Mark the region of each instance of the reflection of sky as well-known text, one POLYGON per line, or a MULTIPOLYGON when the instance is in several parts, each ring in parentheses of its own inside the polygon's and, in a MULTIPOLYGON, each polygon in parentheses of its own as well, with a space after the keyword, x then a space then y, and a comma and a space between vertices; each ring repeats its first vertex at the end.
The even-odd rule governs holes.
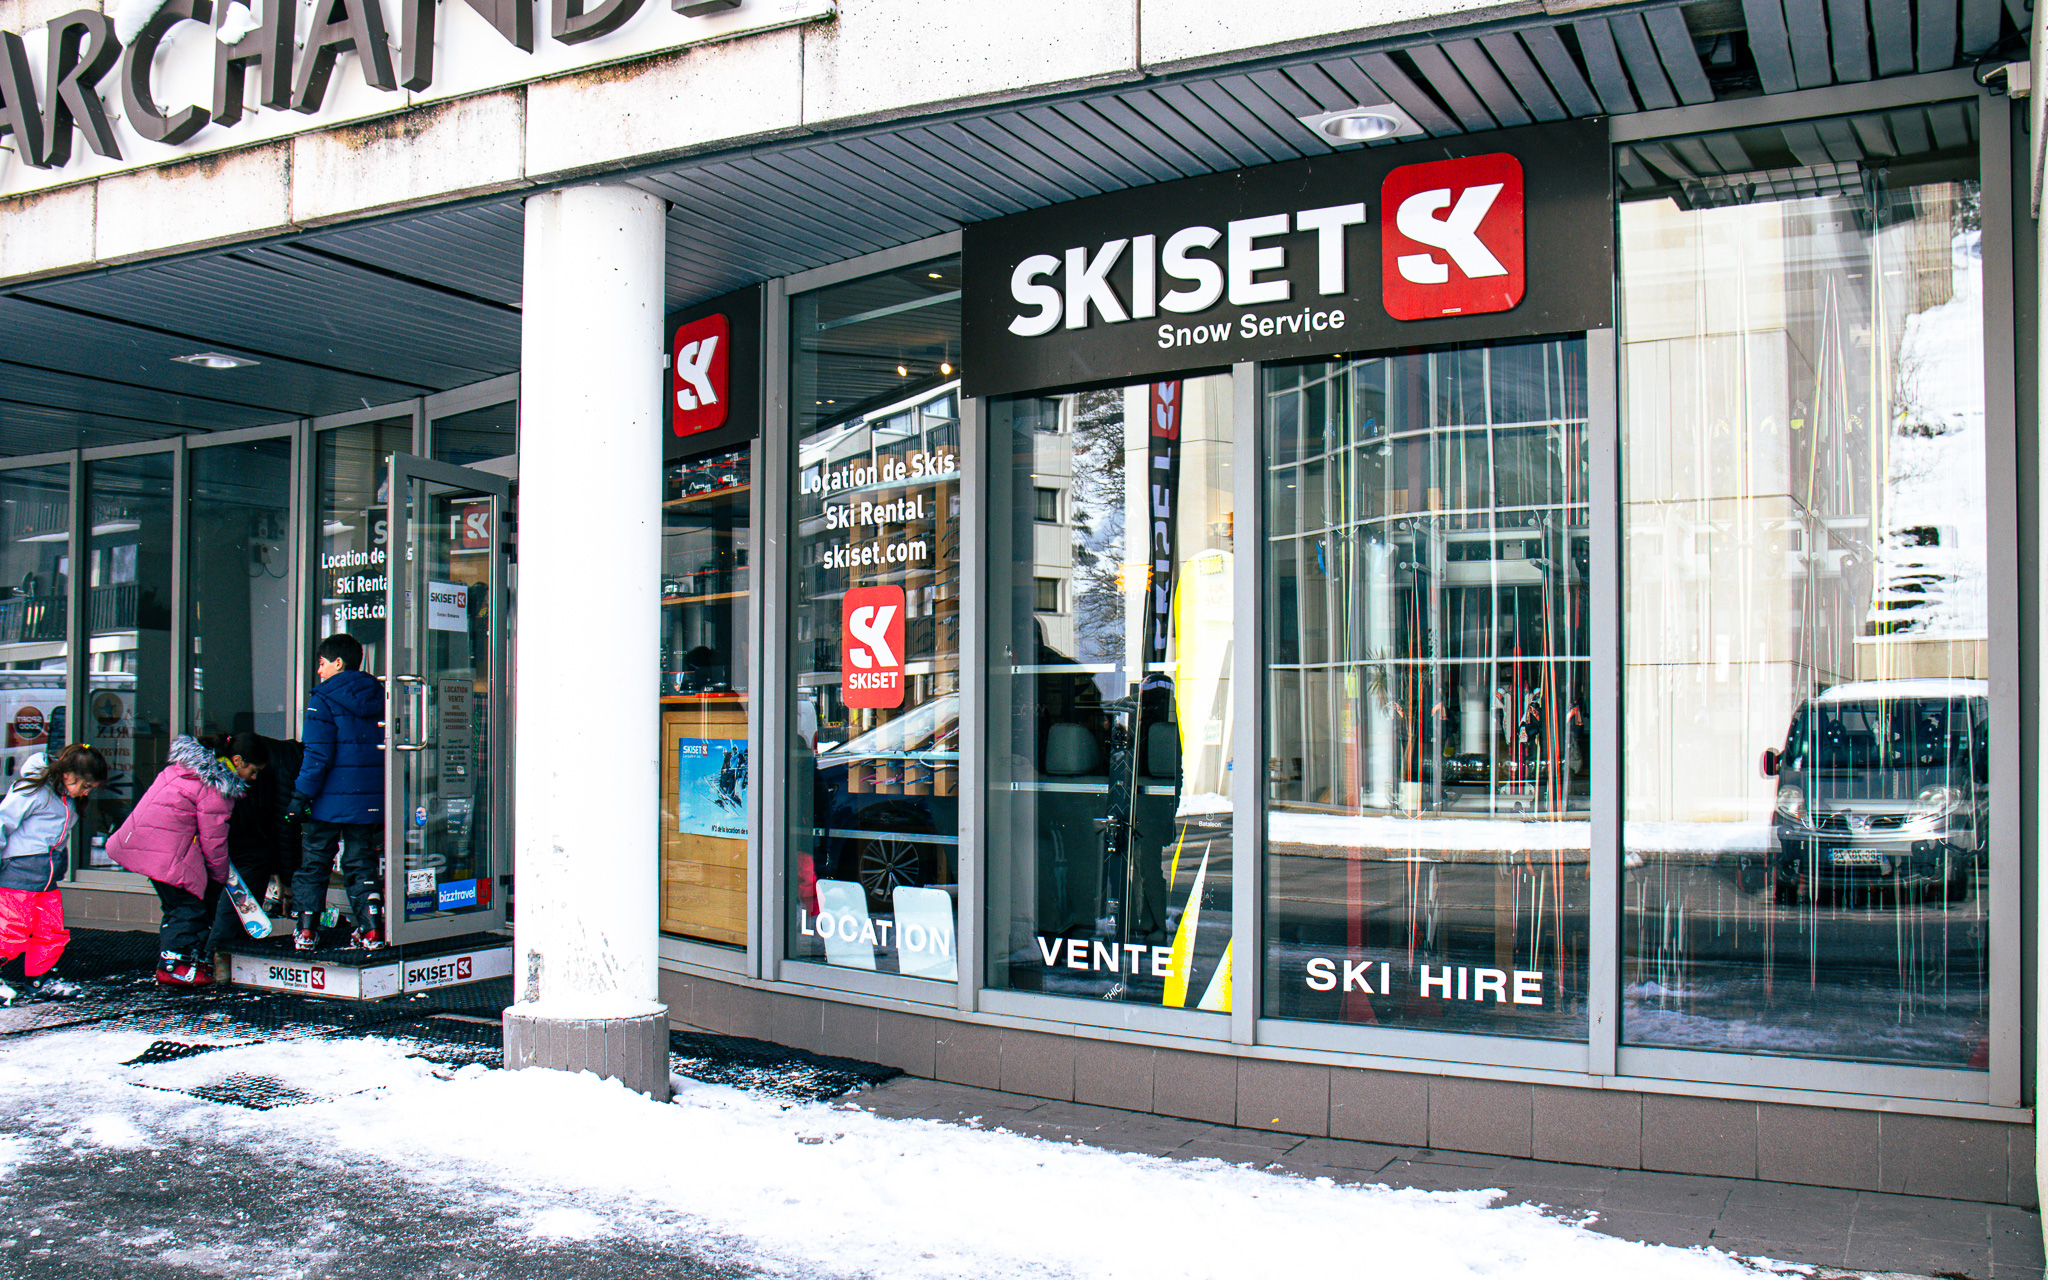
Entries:
POLYGON ((1969 1060, 1985 1032, 1981 991, 1973 982, 1957 981, 1954 998, 1945 1005, 1926 1002, 1904 1012, 1898 987, 1859 980, 1854 971, 1822 972, 1816 980, 1788 980, 1786 973, 1754 965, 1717 965, 1695 962, 1687 966, 1687 986, 1681 990, 1666 990, 1654 982, 1632 985, 1624 993, 1624 1042, 1651 1046, 1842 1057, 1864 1060, 1962 1066, 1969 1060))

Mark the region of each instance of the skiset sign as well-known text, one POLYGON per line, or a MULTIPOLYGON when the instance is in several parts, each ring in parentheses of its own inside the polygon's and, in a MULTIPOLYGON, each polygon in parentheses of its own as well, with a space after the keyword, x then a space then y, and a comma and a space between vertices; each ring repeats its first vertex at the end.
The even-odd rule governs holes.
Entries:
POLYGON ((1612 324, 1613 231, 1607 124, 1591 119, 1337 154, 1103 195, 969 226, 963 236, 963 391, 978 396, 1119 381, 1236 363, 1579 331, 1612 324))

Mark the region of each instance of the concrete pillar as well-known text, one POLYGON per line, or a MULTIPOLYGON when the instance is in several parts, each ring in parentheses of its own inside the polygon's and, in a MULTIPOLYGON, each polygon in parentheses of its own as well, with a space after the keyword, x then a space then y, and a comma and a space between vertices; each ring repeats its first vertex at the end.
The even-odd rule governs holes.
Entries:
POLYGON ((627 187, 598 185, 540 194, 526 201, 520 407, 517 659, 515 673, 516 884, 515 1003, 504 1015, 506 1066, 589 1070, 664 1100, 669 1096, 666 1012, 657 999, 658 661, 665 207, 660 199, 627 187))

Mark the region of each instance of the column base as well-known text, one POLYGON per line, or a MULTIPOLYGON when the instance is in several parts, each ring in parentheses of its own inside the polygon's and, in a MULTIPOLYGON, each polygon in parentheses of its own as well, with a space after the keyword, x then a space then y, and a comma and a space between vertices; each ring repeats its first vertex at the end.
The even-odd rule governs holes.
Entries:
POLYGON ((523 1015, 514 1007, 503 1014, 504 1066, 508 1069, 536 1067, 570 1071, 589 1071, 605 1078, 619 1080, 630 1088, 665 1103, 670 1097, 668 1026, 664 1012, 626 1018, 565 1019, 523 1015))

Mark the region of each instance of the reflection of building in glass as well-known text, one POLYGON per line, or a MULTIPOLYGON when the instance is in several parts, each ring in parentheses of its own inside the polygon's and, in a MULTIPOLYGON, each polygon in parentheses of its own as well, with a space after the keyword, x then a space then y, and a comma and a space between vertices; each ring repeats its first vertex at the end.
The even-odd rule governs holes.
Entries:
POLYGON ((1268 396, 1275 450, 1271 470, 1273 798, 1312 810, 1518 814, 1583 809, 1587 792, 1587 473, 1581 343, 1558 343, 1446 352, 1305 368, 1284 378, 1268 396))

